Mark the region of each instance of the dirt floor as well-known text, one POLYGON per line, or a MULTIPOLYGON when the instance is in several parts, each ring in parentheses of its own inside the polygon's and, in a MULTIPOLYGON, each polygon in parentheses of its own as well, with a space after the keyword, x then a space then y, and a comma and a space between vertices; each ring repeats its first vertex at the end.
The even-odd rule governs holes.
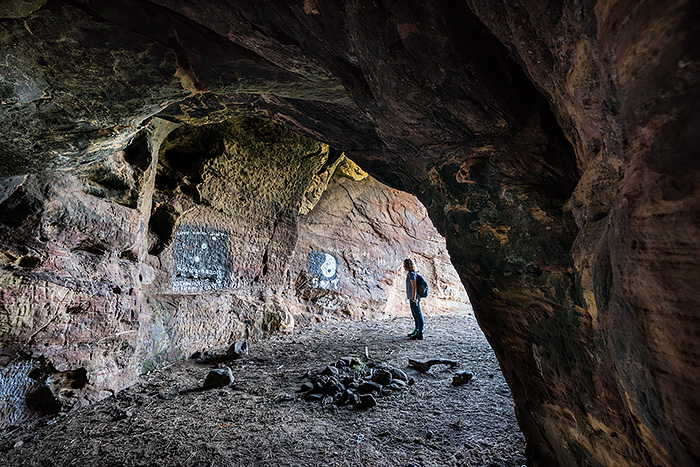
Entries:
POLYGON ((404 338, 412 328, 412 319, 326 323, 293 335, 265 338, 250 343, 250 355, 245 359, 228 362, 236 379, 232 386, 204 391, 187 391, 200 387, 212 364, 181 362, 143 376, 137 384, 95 405, 0 432, 0 465, 165 466, 518 466, 525 464, 524 439, 516 423, 511 396, 495 358, 471 313, 426 318, 425 341, 411 341, 404 338), (307 401, 297 392, 308 370, 319 371, 344 356, 366 356, 366 350, 372 360, 400 368, 417 381, 406 389, 378 397, 378 406, 367 410, 323 405, 321 401, 307 401), (408 359, 423 360, 445 358, 461 362, 455 369, 440 364, 424 374, 407 367, 408 359), (460 370, 474 373, 473 381, 458 387, 452 385, 452 376, 460 370))

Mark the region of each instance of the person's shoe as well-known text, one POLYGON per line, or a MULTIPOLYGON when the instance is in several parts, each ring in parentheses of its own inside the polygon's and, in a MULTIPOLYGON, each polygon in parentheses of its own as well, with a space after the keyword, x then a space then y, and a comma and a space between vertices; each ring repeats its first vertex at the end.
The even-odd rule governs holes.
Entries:
POLYGON ((418 331, 413 335, 409 337, 409 339, 414 340, 423 340, 423 335, 422 331, 418 331))
POLYGON ((418 329, 414 329, 411 333, 406 336, 410 338, 416 335, 418 331, 416 330, 418 329))

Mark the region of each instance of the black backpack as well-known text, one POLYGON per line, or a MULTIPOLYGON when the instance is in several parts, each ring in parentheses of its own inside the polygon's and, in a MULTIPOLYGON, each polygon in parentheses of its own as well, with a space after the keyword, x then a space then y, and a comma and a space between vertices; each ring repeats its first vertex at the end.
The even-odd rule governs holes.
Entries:
POLYGON ((420 274, 416 273, 416 279, 417 293, 418 297, 423 298, 427 297, 428 296, 429 288, 427 283, 424 279, 420 274))

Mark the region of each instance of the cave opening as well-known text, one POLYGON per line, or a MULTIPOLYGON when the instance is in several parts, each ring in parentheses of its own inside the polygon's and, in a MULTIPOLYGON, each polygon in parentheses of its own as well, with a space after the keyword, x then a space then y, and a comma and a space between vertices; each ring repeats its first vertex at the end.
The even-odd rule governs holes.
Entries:
MULTIPOLYGON (((377 313, 386 297, 361 274, 348 274, 362 259, 329 246, 296 254, 295 247, 313 239, 298 233, 316 215, 332 173, 361 176, 341 155, 391 187, 416 195, 446 242, 452 261, 512 392, 518 422, 527 440, 527 464, 533 467, 556 465, 697 465, 700 458, 698 384, 700 243, 698 145, 700 3, 692 1, 501 2, 324 0, 189 2, 182 0, 31 0, 0 3, 0 365, 19 395, 2 392, 1 416, 19 417, 28 391, 34 407, 76 406, 104 399, 113 403, 80 412, 139 441, 178 423, 178 416, 141 417, 140 402, 184 400, 167 388, 197 382, 188 371, 173 373, 178 379, 148 380, 139 394, 121 390, 140 375, 231 341, 232 337, 295 329, 314 319, 305 302, 329 316, 353 311, 333 289, 351 278, 367 286, 359 292, 365 316, 377 313), (41 388, 61 374, 79 376, 86 371, 86 385, 56 394, 41 388), (251 121, 226 122, 231 116, 263 118, 299 132, 312 142, 251 121), (257 139, 276 142, 277 155, 263 159, 257 139)), ((59 439, 57 434, 71 422, 46 426, 61 449, 42 449, 19 429, 1 441, 0 455, 23 462, 50 463, 74 442, 89 460, 118 463, 100 443, 104 432, 59 439)), ((357 431, 322 460, 327 464, 373 463, 372 450, 402 438, 389 428, 370 433, 357 431)), ((433 449, 447 432, 430 429, 396 452, 396 464, 486 464, 474 438, 451 458, 408 459, 404 452, 433 449)), ((192 412, 246 392, 243 408, 254 407, 271 393, 240 378, 238 388, 186 393, 192 412)), ((313 340, 284 334, 277 357, 326 362, 318 342, 355 331, 327 328, 313 340)), ((288 439, 290 395, 276 392, 275 435, 245 453, 258 464, 271 463, 263 447, 278 438, 280 450, 299 451, 288 439)), ((196 440, 209 455, 235 455, 221 439, 239 438, 223 408, 197 420, 217 427, 196 440)), ((320 417, 304 438, 322 443, 336 419, 320 417)), ((240 361, 250 376, 266 374, 265 353, 240 361)), ((382 237, 384 227, 359 215, 366 238, 382 237)), ((181 437, 167 440, 187 463, 193 459, 181 437)), ((340 177, 338 198, 357 200, 351 184, 340 177)), ((154 440, 138 459, 158 459, 160 445, 154 440)), ((353 230, 345 228, 321 239, 329 245, 353 230)), ((387 267, 381 260, 366 263, 372 271, 387 267)), ((262 433, 260 420, 248 419, 251 430, 262 433)), ((466 426, 453 419, 445 424, 458 431, 466 426)), ((291 363, 277 360, 280 373, 291 363)), ((403 418, 406 428, 420 424, 403 418)))
MULTIPOLYGON (((62 265, 54 265, 46 246, 34 260, 24 280, 58 290, 35 306, 51 310, 40 329, 17 340, 1 385, 12 401, 12 411, 4 411, 4 433, 46 437, 41 425, 68 417, 79 431, 91 422, 95 433, 130 425, 145 434, 148 424, 180 420, 197 426, 203 415, 219 419, 218 426, 241 428, 256 418, 265 420, 252 439, 275 432, 280 401, 295 420, 286 420, 285 442, 305 445, 298 432, 315 432, 331 421, 337 426, 326 443, 330 463, 338 454, 338 439, 356 436, 352 455, 372 464, 390 462, 386 456, 419 460, 437 456, 436 462, 499 462, 522 466, 525 444, 516 422, 511 395, 492 350, 476 322, 466 292, 446 250, 446 243, 417 198, 373 179, 342 152, 271 122, 238 116, 216 124, 172 126, 160 142, 144 133, 120 154, 64 174, 29 175, 18 195, 37 212, 15 224, 27 233, 53 226, 43 243, 65 252, 62 265), (422 301, 427 328, 421 344, 406 337, 412 326, 401 264, 409 256, 430 284, 430 296, 422 301), (212 383, 205 371, 225 364, 236 382, 193 402, 191 397, 212 383), (96 175, 129 181, 116 192, 95 192, 96 175), (426 447, 403 454, 402 438, 426 447), (140 193, 131 204, 121 203, 124 191, 140 193), (206 404, 194 418, 184 408, 192 404, 206 404), (244 405, 248 410, 228 411, 228 400, 244 405), (148 226, 148 234, 140 237, 135 224, 148 226), (368 385, 376 385, 376 392, 357 393, 368 385), (313 389, 299 389, 301 375, 313 389), (380 386, 380 374, 396 373, 380 386), (127 242, 129 231, 144 244, 127 242), (406 366, 413 360, 436 367, 406 366), (65 412, 90 402, 92 408, 65 412), (120 245, 105 240, 124 237, 120 245), (343 359, 356 363, 342 369, 343 359), (88 327, 92 338, 79 333, 88 327), (95 292, 82 296, 80 288, 95 292), (418 422, 422 429, 406 428, 418 422)), ((198 437, 183 427, 165 436, 179 448, 207 463, 211 455, 181 437, 198 437)), ((137 451, 129 442, 116 449, 103 448, 103 458, 125 463, 137 451)), ((78 434, 71 428, 39 445, 48 452, 78 434)), ((301 461, 277 444, 266 448, 282 464, 301 461)), ((233 438, 225 437, 231 450, 246 450, 233 438)), ((205 425, 195 431, 217 437, 205 425)), ((26 269, 29 261, 20 258, 18 265, 26 269)))

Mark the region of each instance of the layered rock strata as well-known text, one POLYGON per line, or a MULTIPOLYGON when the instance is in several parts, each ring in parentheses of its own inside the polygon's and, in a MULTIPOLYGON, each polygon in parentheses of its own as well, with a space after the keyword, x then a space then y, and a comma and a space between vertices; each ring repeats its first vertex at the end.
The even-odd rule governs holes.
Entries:
POLYGON ((200 353, 222 351, 238 339, 269 332, 292 332, 296 323, 351 316, 385 316, 397 311, 387 299, 404 285, 394 280, 403 257, 419 251, 448 271, 434 292, 436 305, 449 296, 451 309, 468 307, 468 301, 446 253, 444 243, 415 198, 380 185, 339 152, 274 124, 241 118, 195 128, 163 122, 111 157, 72 171, 8 178, 0 208, 0 238, 3 256, 0 299, 3 377, 0 381, 0 391, 7 393, 0 411, 3 424, 13 423, 32 409, 48 413, 109 395, 132 383, 139 374, 166 362, 200 353), (363 259, 334 265, 333 278, 322 281, 329 269, 308 259, 317 255, 346 257, 357 253, 363 259), (365 216, 371 205, 374 230, 342 220, 365 216), (352 192, 358 200, 325 201, 339 190, 352 192), (381 212, 388 211, 407 218, 397 225, 381 217, 381 212), (335 218, 325 226, 304 221, 301 212, 311 219, 335 218), (324 241, 344 230, 343 241, 332 245, 324 241), (400 244, 388 259, 381 247, 400 244), (35 392, 42 391, 39 403, 30 402, 35 392), (329 297, 344 303, 340 312, 329 297), (78 382, 69 376, 77 372, 83 375, 78 382), (363 269, 373 263, 372 275, 363 269), (302 285, 301 278, 317 279, 302 285))
POLYGON ((3 135, 0 171, 6 177, 100 161, 127 143, 155 115, 174 122, 204 123, 233 114, 265 116, 343 150, 377 179, 418 195, 443 235, 482 326, 496 352, 512 390, 531 465, 694 465, 700 462, 698 383, 699 324, 696 285, 700 276, 697 110, 700 98, 698 3, 690 0, 563 2, 548 1, 452 2, 327 1, 193 2, 181 0, 123 1, 117 6, 105 0, 57 0, 1 9, 3 135))

